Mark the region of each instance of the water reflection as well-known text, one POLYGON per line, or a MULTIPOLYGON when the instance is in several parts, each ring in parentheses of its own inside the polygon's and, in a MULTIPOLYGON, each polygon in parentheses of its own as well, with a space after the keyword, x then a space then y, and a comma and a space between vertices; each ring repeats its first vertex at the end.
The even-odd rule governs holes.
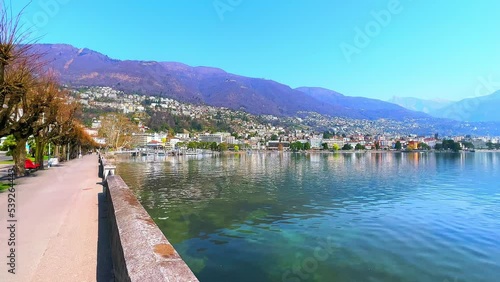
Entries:
POLYGON ((464 281, 491 281, 499 271, 500 251, 498 247, 500 192, 497 182, 499 174, 497 166, 500 154, 490 153, 346 153, 329 154, 315 153, 289 153, 271 152, 266 153, 194 158, 180 157, 166 157, 162 159, 128 159, 118 164, 118 172, 135 192, 157 223, 202 281, 280 281, 284 279, 301 279, 296 281, 392 281, 453 280, 455 276, 464 281), (296 264, 300 264, 318 248, 318 242, 331 237, 329 259, 316 264, 315 270, 307 273, 307 278, 298 276, 284 277, 296 264))

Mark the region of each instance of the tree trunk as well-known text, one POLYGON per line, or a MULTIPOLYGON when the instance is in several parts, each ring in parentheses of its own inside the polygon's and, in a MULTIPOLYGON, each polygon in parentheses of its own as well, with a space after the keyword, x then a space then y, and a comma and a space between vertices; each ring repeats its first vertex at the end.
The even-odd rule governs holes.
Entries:
POLYGON ((60 150, 59 146, 60 147, 59 145, 55 145, 54 153, 54 157, 58 158, 59 161, 61 161, 60 154, 60 150))
POLYGON ((69 161, 70 159, 70 155, 71 151, 70 149, 70 145, 69 142, 66 146, 67 150, 66 155, 66 161, 69 161))
POLYGON ((65 145, 61 145, 60 148, 60 158, 63 162, 64 161, 66 160, 67 148, 65 145))
POLYGON ((15 164, 14 167, 16 176, 19 177, 24 176, 26 171, 25 169, 26 151, 26 146, 27 138, 17 137, 15 135, 16 139, 16 146, 13 151, 13 159, 15 164))
POLYGON ((46 143, 42 142, 41 138, 37 138, 35 139, 36 145, 36 151, 35 162, 39 164, 40 164, 40 169, 44 169, 44 154, 45 144, 46 143))

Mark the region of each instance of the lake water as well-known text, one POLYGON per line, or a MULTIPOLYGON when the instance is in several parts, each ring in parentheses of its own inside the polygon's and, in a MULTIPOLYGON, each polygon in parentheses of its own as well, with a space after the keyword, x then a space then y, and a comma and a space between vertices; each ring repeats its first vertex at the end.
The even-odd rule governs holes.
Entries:
POLYGON ((253 154, 195 158, 183 157, 168 157, 160 159, 127 159, 118 164, 118 172, 130 187, 167 237, 201 281, 465 281, 499 281, 500 271, 500 153, 392 153, 302 154, 273 152, 253 154))

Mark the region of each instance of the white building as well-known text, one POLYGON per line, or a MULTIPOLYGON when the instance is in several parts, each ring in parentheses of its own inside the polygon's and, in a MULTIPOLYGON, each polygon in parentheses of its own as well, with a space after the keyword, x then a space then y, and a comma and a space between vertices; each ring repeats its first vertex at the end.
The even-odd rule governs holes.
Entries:
POLYGON ((225 138, 227 144, 237 144, 236 138, 233 136, 229 136, 225 138))
POLYGON ((209 143, 215 142, 218 144, 222 143, 223 139, 223 136, 220 134, 201 134, 203 135, 199 135, 198 138, 200 142, 211 142, 209 143))
POLYGON ((343 139, 325 139, 324 138, 323 143, 327 143, 328 147, 329 148, 333 148, 334 144, 337 144, 338 147, 341 148, 344 146, 344 142, 343 139))
POLYGON ((187 133, 177 133, 176 132, 175 137, 182 140, 186 140, 189 139, 189 134, 187 133))
POLYGON ((308 142, 310 143, 311 147, 311 149, 321 149, 322 147, 323 139, 321 138, 310 138, 308 142))
POLYGON ((151 141, 151 137, 150 134, 146 133, 141 133, 143 134, 138 133, 140 134, 134 134, 133 136, 134 142, 133 142, 136 146, 140 147, 142 146, 146 146, 149 141, 151 141))
POLYGON ((154 134, 149 134, 149 136, 147 136, 147 143, 154 141, 154 142, 163 143, 166 141, 167 135, 166 133, 152 133, 154 134))

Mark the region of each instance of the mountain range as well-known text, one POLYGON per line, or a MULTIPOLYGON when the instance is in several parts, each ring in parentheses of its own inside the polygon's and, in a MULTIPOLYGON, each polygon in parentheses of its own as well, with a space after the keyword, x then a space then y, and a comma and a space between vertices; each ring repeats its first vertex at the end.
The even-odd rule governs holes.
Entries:
POLYGON ((134 93, 148 95, 158 95, 189 103, 202 104, 246 111, 252 114, 269 114, 277 116, 292 116, 302 111, 359 119, 376 119, 383 118, 395 120, 429 118, 444 118, 470 122, 500 122, 500 90, 491 95, 461 100, 457 102, 401 97, 393 97, 389 102, 368 98, 347 96, 332 90, 316 87, 301 87, 294 89, 287 85, 270 80, 247 77, 230 73, 218 68, 198 66, 194 67, 176 62, 165 62, 113 59, 101 53, 85 48, 80 49, 66 44, 36 44, 33 49, 42 53, 49 66, 59 75, 61 83, 74 87, 97 86, 109 86, 127 93, 134 93))
POLYGON ((304 87, 293 89, 286 85, 270 80, 251 78, 229 73, 217 68, 207 67, 192 67, 178 62, 165 62, 126 60, 117 60, 95 51, 86 48, 80 49, 64 44, 37 44, 34 49, 44 54, 44 59, 48 61, 50 67, 57 72, 62 83, 73 87, 92 86, 109 86, 127 93, 135 93, 149 95, 158 95, 175 99, 185 102, 231 108, 237 110, 243 110, 252 114, 269 114, 279 116, 291 116, 300 111, 312 111, 333 116, 338 116, 363 119, 376 119, 383 118, 394 119, 417 118, 428 118, 428 114, 410 110, 395 104, 374 99, 346 96, 331 90, 313 87, 304 87))
POLYGON ((475 122, 500 122, 500 90, 489 95, 465 99, 455 102, 437 110, 431 111, 430 114, 436 117, 452 119, 460 121, 475 122))
POLYGON ((500 90, 488 95, 465 99, 458 101, 430 100, 408 97, 394 97, 388 101, 411 110, 419 111, 427 113, 433 117, 451 119, 464 122, 500 122, 500 111, 497 110, 500 108, 500 90))
POLYGON ((443 100, 436 99, 432 100, 423 99, 411 97, 401 97, 393 96, 388 102, 396 104, 408 109, 415 111, 423 112, 429 114, 433 113, 438 110, 444 107, 453 103, 453 101, 443 100))

